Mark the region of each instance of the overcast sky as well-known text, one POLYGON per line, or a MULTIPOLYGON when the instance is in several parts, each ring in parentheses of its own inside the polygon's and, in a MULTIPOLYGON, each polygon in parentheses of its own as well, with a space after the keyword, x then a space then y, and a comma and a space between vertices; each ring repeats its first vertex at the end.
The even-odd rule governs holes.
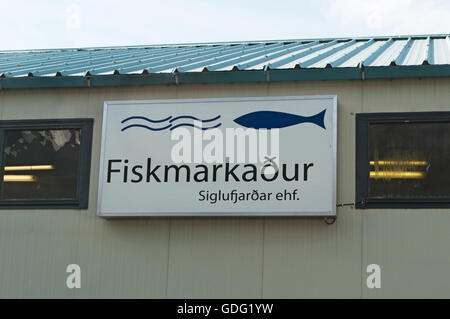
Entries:
POLYGON ((205 42, 281 39, 293 39, 393 35, 450 33, 450 0, 216 0, 147 0, 0 0, 0 7, 2 26, 0 34, 0 50, 105 46, 205 42))

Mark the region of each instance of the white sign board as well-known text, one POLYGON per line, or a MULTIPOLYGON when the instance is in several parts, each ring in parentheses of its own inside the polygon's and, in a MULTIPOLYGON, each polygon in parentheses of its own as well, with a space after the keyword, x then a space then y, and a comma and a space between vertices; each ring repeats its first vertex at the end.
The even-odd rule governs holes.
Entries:
POLYGON ((99 183, 98 216, 274 216, 334 216, 336 203, 336 142, 337 96, 310 96, 306 97, 271 97, 220 99, 127 101, 105 102, 104 111, 99 183))

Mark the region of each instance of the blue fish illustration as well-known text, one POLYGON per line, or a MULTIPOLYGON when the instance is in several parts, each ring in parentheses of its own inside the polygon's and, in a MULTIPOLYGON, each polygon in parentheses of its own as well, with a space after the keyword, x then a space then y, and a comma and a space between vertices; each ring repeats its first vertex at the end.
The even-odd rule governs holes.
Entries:
POLYGON ((264 129, 282 128, 303 123, 311 123, 319 126, 325 130, 324 117, 326 112, 326 108, 318 114, 311 116, 302 116, 294 114, 287 113, 274 111, 258 111, 246 114, 242 116, 235 119, 234 121, 238 124, 247 128, 264 129))

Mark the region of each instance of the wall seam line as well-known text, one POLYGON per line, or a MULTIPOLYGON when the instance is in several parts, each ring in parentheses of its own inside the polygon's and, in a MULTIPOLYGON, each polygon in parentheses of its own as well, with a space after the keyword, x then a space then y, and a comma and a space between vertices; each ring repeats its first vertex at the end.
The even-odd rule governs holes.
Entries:
POLYGON ((168 242, 167 257, 166 276, 166 289, 165 296, 166 300, 168 298, 169 280, 170 261, 170 251, 171 237, 172 219, 173 218, 169 217, 169 227, 168 242))
POLYGON ((360 294, 360 299, 363 299, 363 284, 364 280, 363 261, 364 261, 363 254, 364 248, 363 250, 364 242, 363 244, 364 238, 364 226, 363 217, 363 213, 361 213, 361 249, 360 253, 361 257, 361 275, 360 294))
POLYGON ((264 255, 265 249, 265 231, 266 221, 266 217, 264 217, 263 220, 262 242, 262 255, 261 274, 261 298, 264 298, 264 265, 265 253, 264 255))
MULTIPOLYGON (((364 249, 364 223, 363 219, 364 217, 364 210, 360 210, 361 218, 361 226, 360 224, 361 232, 361 244, 360 255, 361 261, 360 265, 361 269, 360 271, 361 276, 360 289, 360 299, 363 299, 363 292, 364 274, 363 269, 364 271, 364 259, 363 255, 364 249)), ((364 112, 364 84, 365 83, 361 82, 361 112, 364 112)), ((356 124, 356 119, 355 122, 356 124)))

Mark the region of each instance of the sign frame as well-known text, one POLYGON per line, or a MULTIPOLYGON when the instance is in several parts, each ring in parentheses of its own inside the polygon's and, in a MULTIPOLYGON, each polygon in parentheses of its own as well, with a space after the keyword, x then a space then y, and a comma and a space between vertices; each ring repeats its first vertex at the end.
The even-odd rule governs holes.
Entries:
POLYGON ((104 101, 101 135, 101 147, 99 167, 99 172, 96 216, 111 218, 162 217, 265 217, 337 217, 336 212, 337 182, 337 95, 306 95, 304 96, 286 96, 252 97, 224 98, 208 98, 186 99, 163 99, 141 100, 120 100, 104 101), (292 212, 283 212, 279 213, 269 212, 262 212, 257 214, 250 212, 214 212, 204 213, 192 211, 188 211, 180 213, 170 213, 166 212, 158 213, 125 213, 120 214, 102 211, 101 207, 103 192, 104 162, 106 137, 108 106, 126 105, 133 104, 171 104, 178 103, 183 104, 205 102, 228 102, 251 101, 269 101, 292 100, 314 100, 318 99, 332 99, 332 121, 333 125, 332 132, 332 177, 331 198, 332 210, 318 214, 305 211, 300 213, 292 212))

